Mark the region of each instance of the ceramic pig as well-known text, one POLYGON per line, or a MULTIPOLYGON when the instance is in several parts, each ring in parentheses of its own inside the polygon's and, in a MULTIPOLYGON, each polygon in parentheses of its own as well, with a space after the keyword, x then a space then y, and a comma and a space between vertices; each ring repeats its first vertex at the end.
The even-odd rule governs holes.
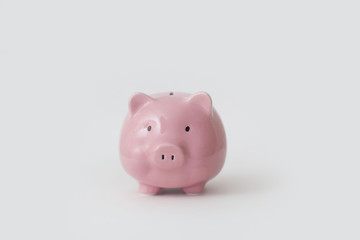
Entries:
POLYGON ((129 102, 129 112, 123 124, 120 140, 120 157, 124 169, 139 182, 139 193, 153 195, 158 193, 163 188, 180 188, 187 194, 197 194, 203 192, 206 182, 217 175, 220 171, 224 163, 226 152, 226 139, 223 125, 219 116, 213 107, 211 98, 205 91, 194 94, 170 92, 151 95, 140 93, 133 95, 129 102))

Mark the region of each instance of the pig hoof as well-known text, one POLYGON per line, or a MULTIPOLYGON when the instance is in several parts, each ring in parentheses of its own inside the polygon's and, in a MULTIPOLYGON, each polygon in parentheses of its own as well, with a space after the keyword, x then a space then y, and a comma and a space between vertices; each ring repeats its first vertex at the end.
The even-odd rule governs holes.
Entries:
POLYGON ((201 184, 196 184, 189 187, 183 188, 182 190, 188 195, 198 195, 202 193, 204 191, 205 183, 199 183, 201 184))
POLYGON ((155 194, 159 193, 160 189, 159 187, 156 187, 144 184, 140 184, 139 187, 139 193, 142 195, 157 195, 155 194))

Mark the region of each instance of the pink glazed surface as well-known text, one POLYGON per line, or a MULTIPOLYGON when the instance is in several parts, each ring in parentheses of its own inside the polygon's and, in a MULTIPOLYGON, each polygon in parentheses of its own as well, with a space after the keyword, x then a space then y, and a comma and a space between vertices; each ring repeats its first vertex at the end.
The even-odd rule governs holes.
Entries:
POLYGON ((203 191, 205 183, 219 173, 223 166, 226 153, 226 140, 224 128, 219 115, 213 107, 211 98, 207 93, 201 92, 194 94, 171 92, 149 95, 139 93, 135 94, 129 101, 129 112, 124 121, 120 138, 120 157, 124 169, 140 183, 140 193, 155 194, 162 188, 181 188, 187 193, 198 193, 203 191))

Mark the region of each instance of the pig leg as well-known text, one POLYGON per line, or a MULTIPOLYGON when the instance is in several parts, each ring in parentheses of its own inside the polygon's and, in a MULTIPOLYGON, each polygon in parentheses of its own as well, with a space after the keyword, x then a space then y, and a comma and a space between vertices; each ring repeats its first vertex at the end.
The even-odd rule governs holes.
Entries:
POLYGON ((158 187, 153 186, 142 183, 139 183, 139 190, 140 194, 149 195, 156 195, 160 190, 160 188, 158 187))
POLYGON ((196 195, 202 193, 204 191, 205 183, 207 182, 203 182, 201 183, 200 183, 187 187, 181 189, 187 194, 190 195, 196 195))

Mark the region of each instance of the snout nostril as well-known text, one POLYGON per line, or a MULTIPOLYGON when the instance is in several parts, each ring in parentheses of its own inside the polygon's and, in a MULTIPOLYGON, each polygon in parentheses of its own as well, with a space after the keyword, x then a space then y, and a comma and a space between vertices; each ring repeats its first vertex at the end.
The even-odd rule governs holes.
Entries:
POLYGON ((162 155, 162 159, 163 161, 165 157, 163 153, 162 155))
POLYGON ((171 160, 174 160, 174 155, 172 155, 171 158, 171 160))

